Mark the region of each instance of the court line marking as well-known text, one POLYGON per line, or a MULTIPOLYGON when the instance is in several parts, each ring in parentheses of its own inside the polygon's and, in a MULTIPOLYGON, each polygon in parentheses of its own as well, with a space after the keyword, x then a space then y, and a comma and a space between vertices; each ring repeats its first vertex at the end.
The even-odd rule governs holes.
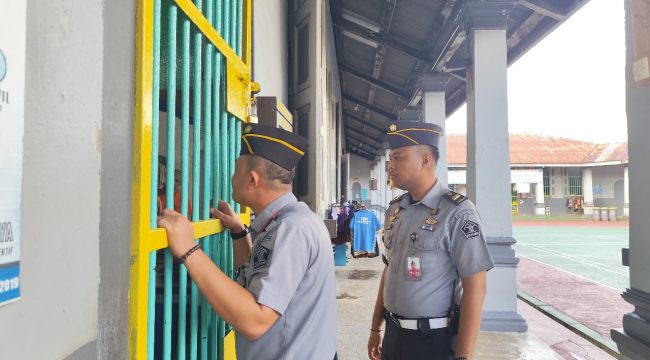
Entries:
POLYGON ((610 265, 605 264, 591 260, 585 259, 578 256, 565 254, 554 250, 532 244, 526 244, 524 241, 524 246, 528 246, 534 249, 547 252, 556 256, 567 259, 572 260, 580 264, 588 265, 593 266, 606 271, 614 273, 618 275, 626 275, 626 271, 620 272, 621 270, 617 267, 613 267, 610 265))
POLYGON ((595 267, 618 275, 625 276, 626 274, 624 271, 620 273, 620 269, 616 269, 608 265, 575 256, 571 255, 563 254, 554 250, 532 244, 527 243, 523 241, 520 241, 523 245, 535 249, 548 252, 562 258, 572 260, 578 263, 595 267))
POLYGON ((579 274, 576 274, 566 270, 553 265, 549 264, 543 262, 529 257, 524 255, 520 255, 520 256, 532 261, 548 266, 557 270, 568 274, 582 279, 590 282, 598 284, 616 291, 620 293, 620 292, 625 289, 619 289, 614 287, 610 285, 605 284, 595 280, 587 278, 579 274))

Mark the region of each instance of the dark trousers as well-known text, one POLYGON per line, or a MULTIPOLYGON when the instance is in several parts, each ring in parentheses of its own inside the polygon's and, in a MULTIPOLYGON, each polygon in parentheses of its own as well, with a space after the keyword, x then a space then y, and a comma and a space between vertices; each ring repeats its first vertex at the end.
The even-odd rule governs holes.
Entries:
POLYGON ((448 333, 448 329, 444 328, 432 330, 431 334, 425 335, 421 334, 419 330, 410 330, 400 328, 387 319, 385 335, 382 344, 382 360, 452 360, 454 353, 451 344, 451 337, 448 333))

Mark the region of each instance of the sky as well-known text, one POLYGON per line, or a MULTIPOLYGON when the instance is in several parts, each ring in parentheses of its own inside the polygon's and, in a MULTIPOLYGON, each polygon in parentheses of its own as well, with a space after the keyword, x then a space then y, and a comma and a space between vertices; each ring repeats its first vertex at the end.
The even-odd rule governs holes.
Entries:
MULTIPOLYGON (((623 142, 627 141, 625 105, 625 41, 623 0, 591 0, 571 17, 508 68, 508 112, 510 133, 533 133, 577 139, 600 143, 623 142)), ((448 118, 446 124, 447 132, 451 134, 466 133, 466 106, 463 106, 448 118)))

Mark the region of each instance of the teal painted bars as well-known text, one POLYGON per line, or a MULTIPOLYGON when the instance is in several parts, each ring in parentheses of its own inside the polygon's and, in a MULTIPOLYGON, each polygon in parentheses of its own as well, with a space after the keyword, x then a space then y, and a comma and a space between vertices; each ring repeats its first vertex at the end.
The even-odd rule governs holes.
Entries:
MULTIPOLYGON (((164 194, 165 202, 161 205, 166 208, 179 210, 194 222, 210 218, 209 208, 222 198, 239 210, 239 205, 233 202, 230 181, 240 146, 241 125, 238 119, 227 112, 226 59, 176 5, 173 0, 154 0, 152 86, 152 141, 150 223, 152 229, 156 227, 159 194, 164 194), (161 139, 159 111, 166 112, 165 139, 161 139), (158 176, 159 154, 166 157, 164 179, 158 176), (180 162, 180 190, 175 185, 175 169, 180 162), (160 154, 160 141, 165 141, 166 151, 160 154), (164 189, 158 189, 164 180, 164 189)), ((160 254, 151 251, 148 294, 147 359, 223 359, 225 337, 230 329, 214 312, 193 282, 189 281, 186 266, 174 262, 169 250, 164 248, 160 254), (165 257, 162 263, 157 261, 161 255, 165 257)), ((242 57, 243 0, 194 0, 194 5, 226 41, 238 56, 242 57)), ((232 241, 225 231, 199 239, 203 250, 230 278, 234 277, 232 253, 232 241)))

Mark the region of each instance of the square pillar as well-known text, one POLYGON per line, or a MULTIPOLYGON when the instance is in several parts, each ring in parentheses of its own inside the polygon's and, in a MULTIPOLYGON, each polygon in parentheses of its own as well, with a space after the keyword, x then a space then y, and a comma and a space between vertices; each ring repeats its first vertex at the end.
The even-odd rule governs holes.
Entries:
POLYGON ((519 260, 512 249, 515 240, 512 236, 511 197, 511 180, 510 176, 507 89, 507 53, 506 32, 507 18, 515 4, 515 1, 497 0, 492 1, 466 0, 463 6, 465 26, 468 37, 472 65, 467 74, 468 133, 467 138, 467 194, 476 205, 481 215, 488 244, 496 266, 488 272, 488 289, 481 326, 481 330, 523 332, 527 330, 527 323, 517 312, 516 268, 519 260))
POLYGON ((650 194, 647 190, 647 180, 650 176, 650 143, 647 139, 650 127, 647 117, 650 112, 650 75, 634 70, 648 65, 650 50, 645 41, 647 33, 647 25, 650 21, 650 6, 647 2, 626 0, 625 4, 627 65, 626 70, 626 105, 629 159, 633 159, 629 164, 629 175, 626 167, 625 172, 626 178, 629 183, 629 194, 626 198, 630 197, 634 199, 630 204, 629 258, 627 262, 630 274, 630 285, 622 294, 623 298, 635 307, 633 312, 623 315, 623 330, 615 329, 611 330, 611 337, 617 344, 622 359, 629 360, 647 359, 650 352, 650 261, 650 242, 648 238, 650 231, 650 194))
POLYGON ((545 207, 545 199, 543 182, 539 182, 535 184, 536 197, 535 202, 535 215, 540 216, 545 216, 546 212, 545 207))
POLYGON ((592 215, 593 213, 594 202, 593 193, 592 168, 582 168, 582 187, 584 199, 583 210, 584 208, 584 215, 592 215))
POLYGON ((422 76, 419 81, 419 85, 423 92, 423 114, 424 122, 439 125, 443 130, 443 135, 439 140, 439 158, 436 169, 436 173, 439 180, 448 186, 448 169, 447 152, 445 128, 446 114, 446 88, 451 78, 447 75, 436 74, 437 75, 422 76))

